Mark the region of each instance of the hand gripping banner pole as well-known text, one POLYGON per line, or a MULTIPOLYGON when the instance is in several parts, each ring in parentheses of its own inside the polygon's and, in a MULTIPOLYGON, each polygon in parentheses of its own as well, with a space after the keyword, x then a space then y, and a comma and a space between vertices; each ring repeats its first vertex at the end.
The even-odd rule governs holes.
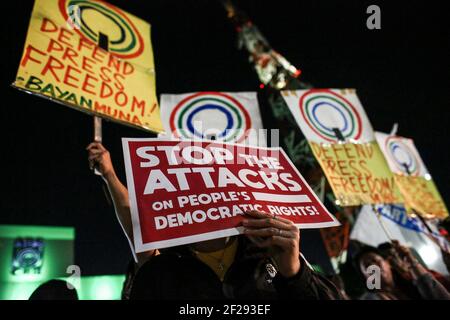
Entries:
MULTIPOLYGON (((102 118, 95 116, 94 115, 93 120, 94 134, 93 138, 94 142, 97 142, 102 143, 102 118)), ((108 36, 100 32, 99 33, 98 46, 102 49, 106 51, 108 51, 108 40, 109 42, 108 36)), ((101 175, 100 171, 96 168, 98 167, 94 165, 94 174, 99 175, 101 175)))
MULTIPOLYGON (((95 142, 97 142, 102 143, 103 139, 102 124, 102 118, 98 117, 99 116, 94 116, 93 119, 93 138, 95 142)), ((108 51, 108 43, 109 41, 108 36, 100 32, 99 33, 99 37, 98 44, 100 48, 106 51, 108 51)), ((105 182, 101 185, 108 203, 111 207, 113 205, 112 200, 105 182)), ((95 175, 101 176, 101 174, 97 167, 97 165, 94 165, 93 170, 95 175)))

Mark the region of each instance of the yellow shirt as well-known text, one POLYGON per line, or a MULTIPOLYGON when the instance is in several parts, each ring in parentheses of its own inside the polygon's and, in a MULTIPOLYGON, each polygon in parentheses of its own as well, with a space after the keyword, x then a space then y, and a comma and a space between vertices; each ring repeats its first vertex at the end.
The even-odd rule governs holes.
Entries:
POLYGON ((204 252, 194 251, 198 259, 210 267, 223 282, 226 273, 233 262, 236 254, 238 241, 234 240, 232 244, 224 248, 217 251, 209 252, 204 252))

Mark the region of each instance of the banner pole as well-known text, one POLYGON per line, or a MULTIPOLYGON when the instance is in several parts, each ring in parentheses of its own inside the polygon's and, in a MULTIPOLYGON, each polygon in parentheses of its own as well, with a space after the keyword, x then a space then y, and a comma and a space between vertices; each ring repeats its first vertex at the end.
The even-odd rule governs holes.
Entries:
MULTIPOLYGON (((93 119, 93 127, 94 133, 93 138, 94 142, 102 143, 102 120, 100 117, 96 116, 94 116, 93 119)), ((94 166, 93 170, 95 175, 101 175, 100 171, 97 169, 97 165, 94 165, 94 166)))
POLYGON ((393 238, 389 232, 384 224, 384 223, 381 218, 381 216, 379 212, 376 208, 375 205, 372 205, 372 209, 376 216, 378 221, 389 241, 390 242, 392 243, 393 238))
MULTIPOLYGON (((93 138, 94 142, 102 143, 103 139, 102 124, 102 118, 98 117, 99 116, 94 116, 93 119, 93 138)), ((104 33, 99 32, 98 46, 102 49, 106 51, 108 51, 109 50, 108 45, 109 40, 107 35, 103 34, 104 33)), ((95 165, 94 166, 93 170, 95 175, 101 175, 100 171, 97 169, 95 165)))
MULTIPOLYGON (((93 116, 93 139, 95 142, 102 143, 103 141, 102 118, 98 116, 93 116)), ((108 51, 108 45, 109 41, 108 36, 100 32, 99 33, 98 45, 102 50, 108 51)), ((113 206, 113 202, 106 184, 103 180, 102 188, 105 195, 107 201, 110 206, 113 206)), ((95 175, 100 176, 102 175, 94 163, 93 171, 95 175)))

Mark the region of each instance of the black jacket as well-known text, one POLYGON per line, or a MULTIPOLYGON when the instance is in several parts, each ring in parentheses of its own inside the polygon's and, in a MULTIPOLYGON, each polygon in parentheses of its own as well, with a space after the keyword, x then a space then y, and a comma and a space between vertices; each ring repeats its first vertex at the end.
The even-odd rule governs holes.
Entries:
POLYGON ((217 299, 235 298, 240 299, 337 299, 341 298, 335 286, 326 279, 309 268, 303 260, 300 272, 296 276, 287 279, 278 274, 274 275, 274 269, 269 259, 265 257, 264 252, 254 246, 244 237, 240 236, 236 255, 233 263, 228 270, 222 283, 216 274, 209 267, 195 257, 187 247, 183 246, 162 250, 161 254, 152 258, 141 267, 134 278, 130 294, 130 299, 217 299))

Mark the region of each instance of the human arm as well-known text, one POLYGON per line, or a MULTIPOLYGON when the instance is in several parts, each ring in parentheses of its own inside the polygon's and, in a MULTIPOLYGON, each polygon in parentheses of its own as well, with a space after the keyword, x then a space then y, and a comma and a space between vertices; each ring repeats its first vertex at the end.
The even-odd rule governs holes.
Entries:
MULTIPOLYGON (((112 163, 110 153, 101 143, 93 142, 86 149, 88 152, 88 160, 91 169, 96 168, 100 173, 107 186, 112 199, 117 217, 132 247, 133 253, 134 250, 132 242, 133 236, 133 232, 128 191, 117 176, 112 163)), ((135 257, 140 265, 144 262, 151 256, 157 254, 157 250, 152 250, 142 253, 138 253, 135 257)))
POLYGON ((393 241, 393 245, 402 259, 404 260, 409 267, 410 273, 414 283, 416 286, 421 296, 426 299, 450 300, 450 294, 442 284, 434 278, 434 276, 415 258, 410 249, 405 247, 401 245, 397 241, 393 241))

